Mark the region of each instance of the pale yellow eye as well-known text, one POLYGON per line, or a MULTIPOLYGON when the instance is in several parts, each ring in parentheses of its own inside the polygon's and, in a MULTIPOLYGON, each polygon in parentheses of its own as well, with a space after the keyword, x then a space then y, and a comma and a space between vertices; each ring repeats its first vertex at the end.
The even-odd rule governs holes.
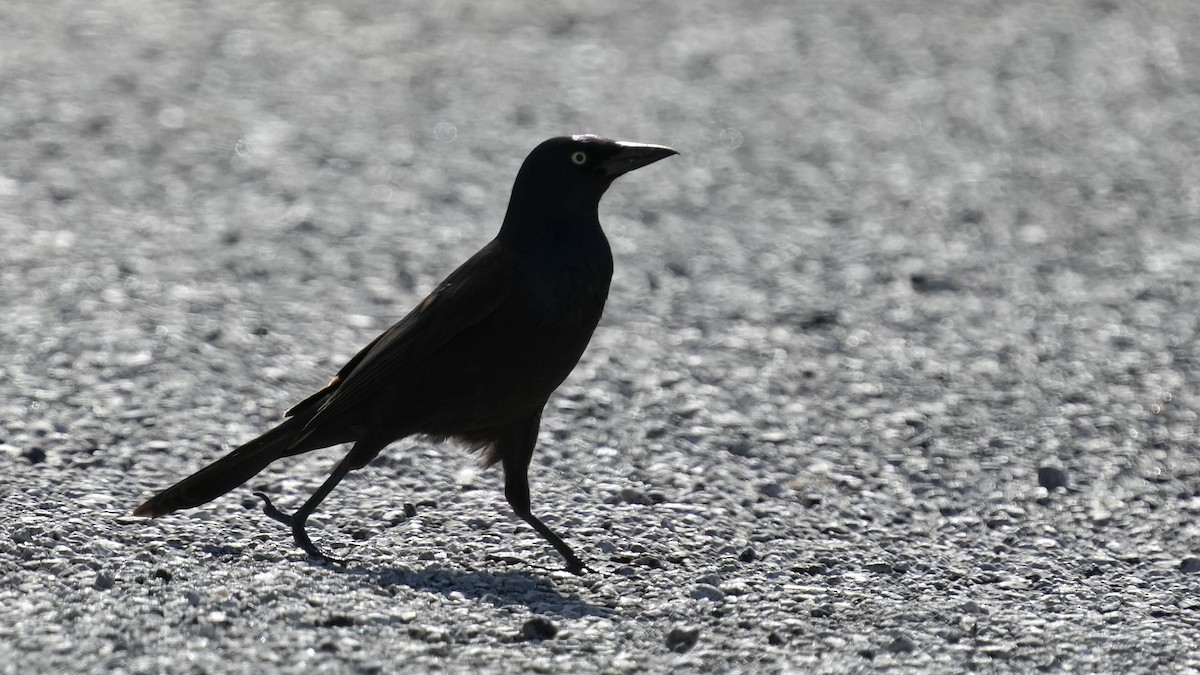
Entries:
POLYGON ((576 165, 583 165, 587 160, 587 154, 582 151, 575 151, 571 156, 571 161, 576 165))

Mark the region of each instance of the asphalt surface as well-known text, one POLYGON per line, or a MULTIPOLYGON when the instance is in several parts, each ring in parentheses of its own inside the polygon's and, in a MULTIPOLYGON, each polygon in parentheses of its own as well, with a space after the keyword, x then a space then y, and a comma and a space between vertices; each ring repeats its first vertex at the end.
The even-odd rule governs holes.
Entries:
POLYGON ((1200 668, 1200 347, 1200 235, 1200 7, 1194 3, 701 2, 649 8, 639 3, 442 3, 18 2, 0 11, 0 672, 425 672, 897 671, 1192 672, 1200 668), (496 232, 519 161, 546 136, 585 132, 673 146, 684 154, 618 182, 601 204, 617 267, 607 312, 584 360, 548 405, 532 472, 534 508, 596 571, 577 579, 504 503, 500 478, 455 446, 403 441, 342 483, 309 523, 315 541, 350 562, 345 570, 309 563, 250 494, 262 488, 287 510, 301 503, 339 457, 337 449, 284 461, 211 506, 150 522, 128 516, 139 501, 250 437, 311 391, 496 232))

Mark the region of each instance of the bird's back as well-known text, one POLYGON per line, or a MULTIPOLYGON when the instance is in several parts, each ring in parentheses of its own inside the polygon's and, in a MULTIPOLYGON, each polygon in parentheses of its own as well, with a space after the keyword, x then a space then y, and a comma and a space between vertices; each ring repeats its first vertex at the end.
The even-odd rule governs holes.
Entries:
POLYGON ((538 410, 579 361, 602 314, 612 274, 611 253, 602 235, 585 247, 552 247, 533 250, 496 239, 467 261, 410 314, 354 359, 359 363, 328 394, 328 407, 314 418, 312 425, 391 428, 396 437, 418 433, 444 437, 486 437, 491 430, 504 428, 538 410), (369 384, 359 380, 369 375, 369 384))

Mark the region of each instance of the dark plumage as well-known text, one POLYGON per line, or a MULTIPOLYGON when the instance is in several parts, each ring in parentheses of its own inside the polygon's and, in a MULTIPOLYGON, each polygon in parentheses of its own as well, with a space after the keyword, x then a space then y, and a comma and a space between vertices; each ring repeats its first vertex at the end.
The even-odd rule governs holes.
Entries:
POLYGON ((345 475, 368 464, 388 443, 415 434, 454 439, 482 452, 485 465, 501 463, 505 473, 505 495, 512 508, 562 554, 570 571, 580 574, 585 567, 572 549, 531 513, 527 472, 545 402, 578 362, 603 312, 612 273, 611 251, 598 220, 598 202, 617 176, 678 153, 667 147, 618 142, 594 136, 553 137, 532 150, 519 171, 499 235, 440 283, 415 309, 353 357, 326 386, 287 411, 284 422, 138 506, 134 515, 155 517, 204 504, 236 488, 277 459, 351 441, 352 448, 317 491, 291 516, 279 512, 263 494, 266 514, 291 526, 296 543, 311 555, 329 559, 311 541, 304 530, 307 518, 345 475))

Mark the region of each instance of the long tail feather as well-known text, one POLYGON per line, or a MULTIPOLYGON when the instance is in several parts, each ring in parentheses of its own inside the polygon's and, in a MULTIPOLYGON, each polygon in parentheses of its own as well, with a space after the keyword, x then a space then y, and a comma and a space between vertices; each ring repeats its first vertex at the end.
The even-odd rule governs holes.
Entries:
MULTIPOLYGON (((206 503, 240 486, 275 460, 287 455, 298 454, 297 448, 289 447, 296 433, 304 424, 293 417, 247 443, 143 503, 134 512, 134 516, 158 517, 182 509, 195 507, 206 503)), ((310 445, 306 450, 315 449, 310 445)))

